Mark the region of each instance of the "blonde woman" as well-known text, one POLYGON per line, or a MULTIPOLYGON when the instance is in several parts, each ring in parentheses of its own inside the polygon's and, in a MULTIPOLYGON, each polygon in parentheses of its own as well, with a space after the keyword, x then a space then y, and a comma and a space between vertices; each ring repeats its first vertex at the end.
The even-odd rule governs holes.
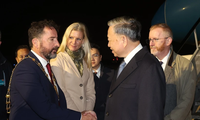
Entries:
POLYGON ((81 112, 85 110, 93 110, 95 102, 95 93, 93 76, 91 64, 91 59, 90 46, 86 31, 86 28, 84 24, 80 23, 72 23, 66 30, 63 37, 62 42, 59 49, 58 48, 58 53, 56 58, 51 60, 50 62, 53 72, 54 73, 58 83, 65 95, 65 96, 67 103, 67 107, 70 109, 81 112))

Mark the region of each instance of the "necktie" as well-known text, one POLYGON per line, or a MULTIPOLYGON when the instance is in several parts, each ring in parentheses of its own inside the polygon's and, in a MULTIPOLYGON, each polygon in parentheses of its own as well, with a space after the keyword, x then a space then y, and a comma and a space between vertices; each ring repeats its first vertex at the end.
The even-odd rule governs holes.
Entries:
POLYGON ((48 71, 48 72, 50 76, 51 82, 55 90, 57 95, 58 95, 58 105, 60 106, 59 98, 57 86, 55 85, 53 80, 52 77, 53 74, 52 73, 51 68, 49 63, 48 62, 46 66, 48 71))
POLYGON ((162 61, 158 61, 160 62, 160 66, 161 65, 164 63, 162 61))
POLYGON ((94 76, 98 77, 96 70, 94 73, 93 71, 94 76))
POLYGON ((54 83, 52 79, 52 77, 51 68, 49 63, 47 63, 46 68, 47 66, 48 73, 49 73, 52 85, 54 85, 54 83))
POLYGON ((119 68, 117 77, 118 77, 124 68, 126 64, 124 60, 120 65, 119 68))
POLYGON ((98 72, 94 72, 95 76, 97 73, 98 72))

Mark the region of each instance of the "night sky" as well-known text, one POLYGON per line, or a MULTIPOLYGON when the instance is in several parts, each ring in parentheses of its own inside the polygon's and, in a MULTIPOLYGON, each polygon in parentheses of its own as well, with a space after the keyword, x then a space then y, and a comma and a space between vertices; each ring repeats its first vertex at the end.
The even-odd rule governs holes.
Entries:
POLYGON ((0 50, 3 54, 12 64, 16 64, 15 57, 15 51, 18 45, 27 44, 28 46, 28 35, 27 31, 30 26, 31 22, 36 21, 47 19, 48 20, 53 20, 60 26, 60 30, 58 34, 60 43, 65 30, 71 23, 76 22, 81 22, 85 24, 88 30, 88 35, 90 42, 94 43, 99 44, 102 49, 103 61, 111 61, 114 57, 110 50, 107 46, 107 28, 108 30, 107 22, 111 19, 121 16, 128 16, 133 17, 137 19, 141 22, 142 26, 142 36, 141 43, 146 46, 145 39, 147 39, 150 26, 151 26, 151 21, 154 15, 158 9, 164 2, 164 0, 137 0, 123 0, 119 1, 113 0, 102 0, 90 2, 86 2, 73 0, 56 0, 52 1, 48 0, 22 0, 7 0, 9 1, 0 2, 0 11, 1 15, 0 20, 0 29, 2 33, 2 43, 0 47, 0 50))

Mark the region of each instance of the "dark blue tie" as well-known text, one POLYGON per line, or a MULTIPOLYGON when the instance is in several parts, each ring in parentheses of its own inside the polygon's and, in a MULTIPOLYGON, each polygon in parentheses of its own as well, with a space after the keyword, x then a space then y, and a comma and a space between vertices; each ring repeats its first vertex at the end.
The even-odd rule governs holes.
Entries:
POLYGON ((160 66, 161 65, 164 63, 162 61, 158 61, 160 62, 160 66))

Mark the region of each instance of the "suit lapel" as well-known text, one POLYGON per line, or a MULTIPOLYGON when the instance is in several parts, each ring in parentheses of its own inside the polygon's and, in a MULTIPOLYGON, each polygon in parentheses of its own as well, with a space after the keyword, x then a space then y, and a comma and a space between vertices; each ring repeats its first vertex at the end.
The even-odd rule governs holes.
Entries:
POLYGON ((117 79, 117 73, 116 71, 115 76, 116 80, 112 82, 111 89, 110 87, 110 92, 113 92, 125 79, 126 81, 126 79, 130 74, 136 70, 138 66, 137 61, 138 63, 141 59, 142 61, 142 59, 145 54, 145 52, 148 52, 148 49, 146 47, 142 47, 144 48, 142 49, 137 53, 135 55, 125 67, 121 73, 118 77, 117 79))
POLYGON ((176 56, 173 52, 173 50, 171 50, 171 53, 167 64, 164 71, 165 71, 164 74, 165 72, 166 82, 167 84, 172 83, 171 79, 174 79, 174 69, 173 68, 175 67, 176 63, 174 60, 175 57, 176 59, 176 56))
POLYGON ((37 57, 31 52, 30 51, 28 55, 33 58, 41 64, 41 63, 37 57))
POLYGON ((100 79, 103 75, 105 73, 103 71, 104 67, 101 63, 100 75, 100 79))
POLYGON ((169 76, 173 76, 173 68, 172 67, 167 65, 165 69, 165 73, 164 71, 166 79, 166 83, 168 83, 171 77, 169 76))
POLYGON ((81 79, 84 75, 84 71, 85 72, 84 68, 88 68, 86 67, 85 66, 84 61, 83 59, 83 76, 81 76, 75 64, 74 63, 74 62, 71 57, 70 57, 66 51, 63 52, 65 52, 65 56, 68 61, 70 64, 68 65, 72 66, 70 68, 71 70, 72 68, 75 73, 77 77, 78 75, 81 79))

